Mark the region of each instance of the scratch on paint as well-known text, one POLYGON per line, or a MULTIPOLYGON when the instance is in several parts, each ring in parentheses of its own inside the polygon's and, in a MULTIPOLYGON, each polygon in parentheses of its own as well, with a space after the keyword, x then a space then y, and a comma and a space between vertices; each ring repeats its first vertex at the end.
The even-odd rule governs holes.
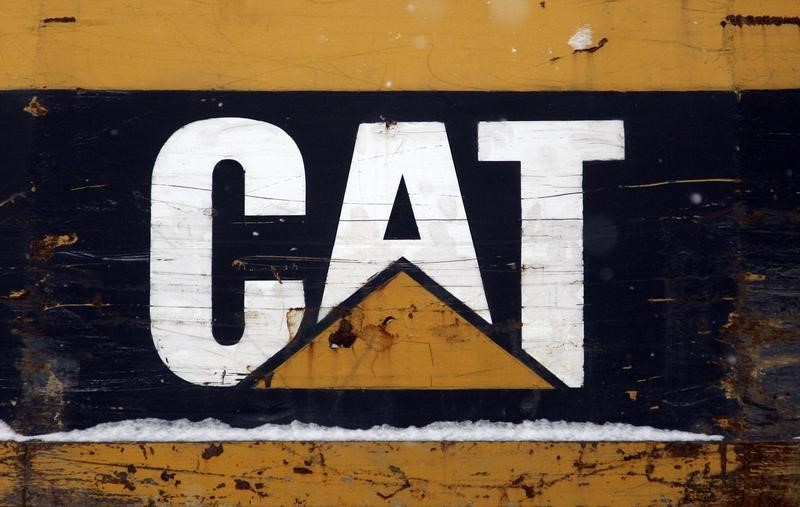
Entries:
POLYGON ((0 202, 0 208, 1 208, 9 204, 13 204, 17 199, 22 198, 26 198, 27 196, 27 192, 18 192, 11 195, 7 198, 4 200, 0 202))
POLYGON ((632 185, 621 185, 617 187, 622 189, 635 188, 651 188, 664 186, 674 184, 710 183, 730 183, 739 184, 743 180, 736 178, 709 178, 705 179, 697 179, 675 180, 668 180, 660 182, 632 185))
POLYGON ((43 310, 46 311, 63 308, 75 308, 84 307, 97 308, 106 307, 112 305, 103 303, 100 295, 98 294, 93 298, 91 302, 87 303, 69 303, 59 304, 44 306, 43 310))
POLYGON ((79 187, 71 188, 70 191, 77 191, 82 190, 99 188, 103 188, 109 186, 106 184, 98 184, 96 185, 81 186, 79 187))

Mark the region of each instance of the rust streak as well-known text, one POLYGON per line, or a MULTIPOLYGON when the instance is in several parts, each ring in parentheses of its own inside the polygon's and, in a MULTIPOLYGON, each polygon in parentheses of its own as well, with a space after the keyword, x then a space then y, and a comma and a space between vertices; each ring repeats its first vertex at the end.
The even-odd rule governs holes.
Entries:
POLYGON ((217 444, 212 444, 202 451, 201 457, 206 460, 219 456, 223 453, 223 444, 215 445, 217 444))
POLYGON ((50 17, 42 19, 42 24, 44 25, 52 23, 76 23, 76 18, 72 16, 63 16, 61 17, 50 17))
POLYGON ((581 52, 589 53, 593 53, 597 51, 603 47, 608 43, 608 39, 604 37, 598 41, 597 45, 588 48, 582 49, 575 49, 572 53, 583 53, 581 52))
POLYGON ((752 26, 771 26, 794 25, 800 27, 800 17, 796 16, 789 17, 787 16, 777 16, 763 15, 759 16, 747 15, 728 15, 720 24, 723 28, 729 24, 737 27, 752 26))

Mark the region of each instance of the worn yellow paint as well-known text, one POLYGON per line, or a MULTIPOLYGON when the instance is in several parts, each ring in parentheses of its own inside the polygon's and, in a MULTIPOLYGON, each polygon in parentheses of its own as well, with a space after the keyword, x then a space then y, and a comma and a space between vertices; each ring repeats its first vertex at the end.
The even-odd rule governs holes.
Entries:
POLYGON ((548 389, 553 387, 404 272, 400 272, 367 296, 344 316, 327 327, 274 371, 271 383, 272 388, 403 389, 470 389, 525 388, 548 389))
POLYGON ((0 505, 302 505, 313 506, 348 505, 706 505, 795 505, 800 497, 800 443, 725 443, 413 442, 297 442, 153 443, 42 443, 0 444, 0 505))
POLYGON ((737 27, 720 25, 728 14, 798 16, 800 5, 793 0, 685 0, 677 3, 658 0, 581 1, 577 0, 465 0, 342 1, 288 0, 265 2, 241 0, 206 2, 179 0, 116 2, 66 0, 6 1, 0 15, 0 88, 303 90, 727 90, 746 88, 796 88, 800 82, 800 37, 796 26, 737 27), (592 27, 595 44, 604 37, 608 42, 596 51, 574 53, 567 40, 584 24, 592 27))
POLYGON ((21 457, 25 454, 20 445, 12 442, 2 442, 0 445, 0 504, 4 505, 13 504, 8 498, 18 486, 23 477, 24 467, 20 466, 21 457))
POLYGON ((51 498, 70 505, 124 504, 258 505, 594 505, 598 503, 620 505, 676 504, 701 489, 711 499, 725 491, 715 490, 723 476, 735 473, 739 465, 734 450, 715 444, 602 443, 598 444, 491 442, 440 443, 436 442, 360 443, 243 442, 239 443, 65 444, 31 445, 28 466, 27 499, 30 505, 50 504, 51 498))

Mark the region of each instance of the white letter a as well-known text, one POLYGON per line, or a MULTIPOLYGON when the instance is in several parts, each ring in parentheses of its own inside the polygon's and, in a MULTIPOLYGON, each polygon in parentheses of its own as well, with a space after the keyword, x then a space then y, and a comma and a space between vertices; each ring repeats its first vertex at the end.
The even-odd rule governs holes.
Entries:
POLYGON ((402 122, 389 126, 383 123, 361 124, 359 128, 319 316, 323 317, 391 263, 402 257, 413 263, 462 302, 487 321, 491 319, 444 124, 437 122, 402 122), (401 179, 405 180, 420 239, 383 239, 401 179))

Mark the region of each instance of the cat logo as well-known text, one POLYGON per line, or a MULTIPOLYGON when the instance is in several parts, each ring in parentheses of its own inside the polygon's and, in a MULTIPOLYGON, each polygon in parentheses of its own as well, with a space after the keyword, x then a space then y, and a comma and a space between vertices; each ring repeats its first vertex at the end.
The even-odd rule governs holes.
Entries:
POLYGON ((174 133, 160 150, 152 175, 150 282, 151 332, 161 359, 175 374, 192 383, 224 387, 236 385, 262 364, 259 387, 426 389, 484 389, 580 387, 583 383, 583 227, 581 187, 584 161, 624 160, 623 121, 479 121, 475 127, 479 162, 519 162, 522 225, 518 238, 521 242, 521 344, 515 357, 492 340, 492 316, 447 133, 443 122, 407 122, 361 123, 357 129, 353 154, 321 297, 318 303, 309 303, 302 276, 244 281, 244 323, 238 343, 221 344, 214 335, 214 239, 215 233, 214 174, 219 164, 231 159, 242 166, 244 202, 241 221, 267 216, 281 220, 306 215, 306 177, 302 153, 288 133, 274 124, 245 118, 217 118, 193 122, 174 133), (285 336, 293 336, 300 313, 304 332, 287 346, 285 336), (375 286, 375 275, 380 273, 386 285, 375 286))

